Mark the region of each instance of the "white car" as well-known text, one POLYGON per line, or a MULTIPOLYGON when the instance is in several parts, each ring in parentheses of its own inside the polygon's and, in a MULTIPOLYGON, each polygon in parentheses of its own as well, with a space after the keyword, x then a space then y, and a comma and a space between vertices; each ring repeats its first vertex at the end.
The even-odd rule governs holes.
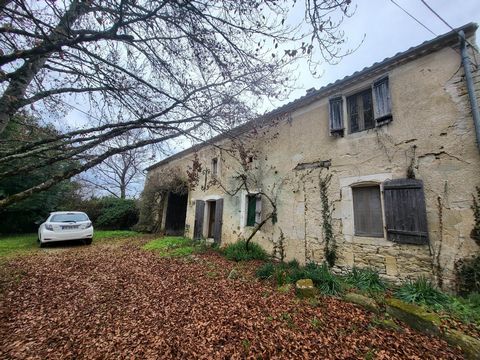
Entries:
POLYGON ((38 231, 38 239, 40 247, 42 247, 48 243, 60 241, 75 240, 84 240, 85 244, 90 245, 92 242, 94 230, 93 229, 92 223, 85 212, 68 211, 70 212, 63 211, 61 212, 52 212, 44 223, 41 224, 38 231))

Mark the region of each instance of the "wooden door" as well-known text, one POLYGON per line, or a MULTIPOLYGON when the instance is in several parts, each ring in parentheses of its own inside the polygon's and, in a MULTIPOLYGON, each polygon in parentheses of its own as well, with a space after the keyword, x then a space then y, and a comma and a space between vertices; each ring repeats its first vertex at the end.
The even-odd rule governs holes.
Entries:
POLYGON ((221 240, 222 231, 223 217, 223 199, 220 199, 216 201, 215 210, 215 214, 214 231, 213 235, 215 243, 220 244, 221 240))
POLYGON ((208 210, 209 214, 208 219, 208 238, 213 238, 214 236, 214 229, 216 210, 216 202, 214 201, 209 201, 208 204, 208 210))

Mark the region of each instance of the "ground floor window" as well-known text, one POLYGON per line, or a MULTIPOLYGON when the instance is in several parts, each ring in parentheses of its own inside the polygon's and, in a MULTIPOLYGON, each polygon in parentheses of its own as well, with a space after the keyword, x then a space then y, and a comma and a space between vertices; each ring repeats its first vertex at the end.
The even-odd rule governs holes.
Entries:
POLYGON ((384 232, 380 188, 379 184, 371 186, 360 186, 352 188, 354 217, 354 224, 355 236, 384 237, 384 232))
POLYGON ((254 226, 257 224, 256 223, 260 222, 261 212, 261 197, 257 194, 249 194, 247 195, 247 199, 246 206, 247 204, 246 219, 246 226, 254 226))

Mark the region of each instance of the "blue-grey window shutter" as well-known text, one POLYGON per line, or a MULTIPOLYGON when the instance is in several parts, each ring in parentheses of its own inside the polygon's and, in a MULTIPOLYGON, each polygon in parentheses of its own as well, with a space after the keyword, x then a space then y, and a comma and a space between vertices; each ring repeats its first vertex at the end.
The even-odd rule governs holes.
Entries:
POLYGON ((374 82, 373 86, 374 104, 374 111, 375 119, 377 126, 385 124, 391 121, 392 119, 391 99, 389 85, 389 81, 388 77, 384 77, 374 82))
POLYGON ((343 106, 342 108, 343 101, 342 97, 337 97, 329 99, 329 117, 330 133, 333 135, 338 135, 343 136, 344 131, 343 114, 343 106))

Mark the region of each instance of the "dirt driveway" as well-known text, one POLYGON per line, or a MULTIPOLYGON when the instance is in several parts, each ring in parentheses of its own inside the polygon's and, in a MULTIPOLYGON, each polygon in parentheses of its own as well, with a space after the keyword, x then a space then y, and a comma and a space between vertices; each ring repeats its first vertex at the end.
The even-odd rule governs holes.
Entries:
POLYGON ((314 302, 298 301, 291 292, 280 293, 272 286, 249 277, 253 264, 247 264, 239 271, 245 275, 237 280, 228 280, 228 272, 236 265, 215 254, 202 255, 194 258, 163 259, 132 244, 126 244, 119 246, 76 247, 70 250, 20 258, 10 261, 3 277, 8 273, 8 281, 3 283, 0 298, 0 359, 190 359, 271 358, 294 359, 304 358, 319 359, 445 359, 461 358, 458 352, 450 348, 442 341, 405 329, 399 331, 387 330, 375 325, 374 315, 337 299, 326 297, 314 302))

